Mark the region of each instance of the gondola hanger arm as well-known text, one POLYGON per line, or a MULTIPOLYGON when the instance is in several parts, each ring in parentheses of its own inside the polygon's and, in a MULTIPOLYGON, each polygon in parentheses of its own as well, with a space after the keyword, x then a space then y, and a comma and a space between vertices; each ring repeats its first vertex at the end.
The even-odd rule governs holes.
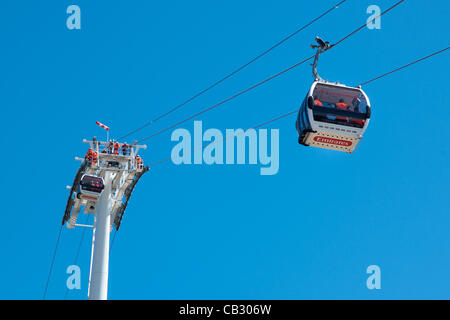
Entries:
POLYGON ((319 37, 317 35, 315 39, 318 45, 310 44, 311 48, 317 50, 315 55, 313 65, 312 63, 313 69, 313 75, 315 80, 318 81, 323 81, 323 80, 319 75, 317 71, 317 66, 320 54, 328 50, 334 46, 334 44, 330 45, 328 41, 324 41, 319 37))

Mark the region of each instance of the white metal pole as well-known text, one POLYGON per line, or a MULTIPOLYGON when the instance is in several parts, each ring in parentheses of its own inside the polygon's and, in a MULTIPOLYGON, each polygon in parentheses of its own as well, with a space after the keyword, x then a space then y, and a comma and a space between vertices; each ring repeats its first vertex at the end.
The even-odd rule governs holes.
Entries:
POLYGON ((93 231, 91 264, 89 289, 88 290, 88 300, 107 300, 108 278, 109 254, 110 226, 111 214, 110 216, 111 202, 111 172, 106 171, 104 181, 104 189, 98 201, 98 206, 93 231))

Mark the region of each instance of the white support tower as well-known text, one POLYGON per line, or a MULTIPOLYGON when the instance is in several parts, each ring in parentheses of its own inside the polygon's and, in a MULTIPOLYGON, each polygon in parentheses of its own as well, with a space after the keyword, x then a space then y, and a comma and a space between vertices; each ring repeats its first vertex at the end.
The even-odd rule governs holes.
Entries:
POLYGON ((135 185, 143 174, 148 171, 148 167, 144 167, 142 159, 138 154, 139 149, 146 149, 146 145, 129 145, 116 142, 105 142, 97 141, 94 137, 93 141, 82 140, 90 145, 87 155, 83 158, 75 158, 82 162, 74 180, 70 193, 62 223, 67 223, 67 228, 84 227, 89 227, 93 228, 91 262, 89 279, 88 300, 107 300, 110 233, 114 226, 118 231, 127 204, 135 185), (77 218, 82 206, 84 214, 94 214, 94 226, 89 226, 77 224, 77 218))
POLYGON ((98 204, 97 212, 95 215, 95 219, 92 237, 92 250, 91 259, 90 278, 88 293, 88 299, 93 300, 107 300, 108 277, 109 255, 110 225, 111 215, 110 211, 111 207, 111 172, 106 172, 104 180, 105 182, 105 187, 99 199, 98 204))

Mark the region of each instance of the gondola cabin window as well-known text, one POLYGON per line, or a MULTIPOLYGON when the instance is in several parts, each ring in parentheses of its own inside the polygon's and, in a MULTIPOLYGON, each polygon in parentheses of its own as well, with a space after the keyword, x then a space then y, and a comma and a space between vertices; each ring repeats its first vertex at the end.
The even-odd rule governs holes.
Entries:
POLYGON ((314 89, 313 96, 314 106, 313 110, 314 120, 318 121, 338 124, 342 125, 363 128, 365 121, 362 116, 366 114, 367 108, 367 102, 365 97, 358 89, 345 87, 334 86, 318 83, 314 89))

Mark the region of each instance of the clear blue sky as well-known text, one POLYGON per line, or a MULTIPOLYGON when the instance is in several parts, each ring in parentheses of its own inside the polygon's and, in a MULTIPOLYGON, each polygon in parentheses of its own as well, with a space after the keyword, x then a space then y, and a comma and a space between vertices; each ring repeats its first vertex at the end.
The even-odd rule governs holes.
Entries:
MULTIPOLYGON (((259 165, 176 166, 170 162, 152 168, 136 187, 111 252, 109 299, 345 299, 450 298, 449 180, 449 102, 448 77, 449 53, 445 53, 364 87, 372 102, 372 119, 361 146, 354 155, 298 146, 294 115, 266 126, 280 130, 280 170, 276 176, 260 176, 259 165), (366 289, 366 267, 373 264, 381 266, 381 291, 366 289)), ((0 299, 41 299, 69 190, 79 164, 72 159, 87 152, 82 138, 104 137, 104 132, 94 124, 98 120, 110 126, 112 137, 119 137, 181 102, 244 63, 339 1, 335 0, 309 1, 104 1, 2 1, 0 5, 1 136, 3 177, 0 183, 2 206, 0 299), (82 30, 66 29, 66 6, 75 3, 81 7, 82 30)), ((448 1, 408 0, 382 18, 382 30, 363 30, 321 57, 319 71, 323 77, 351 85, 360 83, 449 45, 448 1)), ((349 0, 344 5, 250 67, 202 97, 133 137, 139 139, 213 104, 313 54, 310 45, 316 35, 334 42, 367 21, 366 7, 375 3, 385 10, 394 0, 349 0)), ((198 118, 205 128, 248 128, 298 108, 312 80, 310 65, 306 64, 198 118)), ((54 300, 64 298, 67 266, 73 264, 82 231, 64 228, 47 297, 54 300)), ((167 158, 173 146, 169 132, 147 141, 149 148, 141 154, 147 163, 167 158)), ((70 292, 68 299, 86 299, 90 253, 90 235, 87 231, 78 263, 82 272, 82 290, 70 292)), ((181 126, 192 131, 192 120, 181 126)))

